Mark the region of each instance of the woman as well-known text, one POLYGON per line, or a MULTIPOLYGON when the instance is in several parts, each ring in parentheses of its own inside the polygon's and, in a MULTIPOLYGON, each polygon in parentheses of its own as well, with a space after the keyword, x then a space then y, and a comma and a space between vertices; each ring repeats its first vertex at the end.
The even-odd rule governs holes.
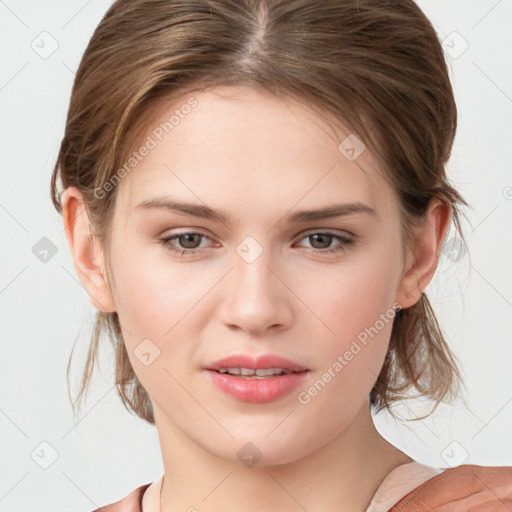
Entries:
POLYGON ((467 203, 449 183, 445 171, 456 129, 456 106, 441 47, 430 22, 412 1, 221 0, 217 1, 123 0, 115 2, 95 31, 76 74, 66 128, 52 180, 52 199, 63 218, 75 269, 98 313, 80 396, 87 390, 101 333, 106 330, 116 346, 116 385, 124 404, 144 420, 157 426, 165 472, 158 481, 139 487, 121 501, 96 511, 259 510, 357 511, 418 510, 492 510, 512 505, 512 468, 465 465, 447 470, 422 465, 385 440, 375 428, 371 415, 413 392, 436 403, 455 395, 461 378, 424 291, 435 273, 440 252, 451 222, 461 235, 459 207, 467 203))

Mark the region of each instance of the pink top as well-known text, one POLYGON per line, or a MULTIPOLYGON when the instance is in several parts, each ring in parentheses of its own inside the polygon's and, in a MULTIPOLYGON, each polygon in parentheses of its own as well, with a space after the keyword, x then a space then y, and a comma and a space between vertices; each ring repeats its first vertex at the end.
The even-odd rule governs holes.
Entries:
POLYGON ((420 485, 442 472, 444 470, 435 468, 414 461, 399 466, 393 469, 380 484, 369 506, 365 512, 386 512, 403 497, 420 485))

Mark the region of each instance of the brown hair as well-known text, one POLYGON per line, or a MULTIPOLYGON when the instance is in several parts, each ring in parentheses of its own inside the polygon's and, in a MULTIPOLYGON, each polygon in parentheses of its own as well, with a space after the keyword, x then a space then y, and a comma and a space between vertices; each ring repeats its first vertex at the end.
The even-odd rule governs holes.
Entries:
MULTIPOLYGON (((384 175, 399 195, 404 251, 412 246, 412 227, 420 224, 429 202, 436 195, 451 207, 451 220, 463 240, 458 207, 467 203, 448 181, 444 168, 450 155, 457 124, 456 105, 442 48, 431 24, 413 0, 118 0, 112 5, 96 29, 83 56, 73 86, 66 126, 51 183, 52 200, 58 212, 62 212, 56 178, 60 178, 63 188, 74 186, 82 192, 91 224, 104 249, 108 271, 109 228, 115 204, 116 186, 99 199, 98 193, 124 163, 155 101, 185 92, 199 91, 218 86, 248 86, 295 99, 317 109, 323 120, 339 120, 359 137, 378 159, 384 175)), ((395 316, 387 357, 370 395, 370 403, 379 411, 405 396, 410 389, 438 403, 457 390, 462 379, 425 292, 418 303, 395 316)), ((125 407, 150 423, 155 423, 150 398, 138 380, 128 359, 117 314, 98 311, 77 401, 86 392, 95 366, 100 337, 105 332, 116 348, 116 387, 125 407)))

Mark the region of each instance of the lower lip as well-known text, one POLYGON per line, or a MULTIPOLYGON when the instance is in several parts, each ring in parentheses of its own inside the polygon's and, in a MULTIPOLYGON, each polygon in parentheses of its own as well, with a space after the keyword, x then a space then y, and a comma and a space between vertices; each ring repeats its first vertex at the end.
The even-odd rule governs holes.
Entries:
POLYGON ((260 379, 239 377, 210 370, 205 370, 214 385, 226 393, 241 401, 253 403, 264 403, 273 401, 290 392, 302 383, 308 371, 296 372, 289 374, 260 379))

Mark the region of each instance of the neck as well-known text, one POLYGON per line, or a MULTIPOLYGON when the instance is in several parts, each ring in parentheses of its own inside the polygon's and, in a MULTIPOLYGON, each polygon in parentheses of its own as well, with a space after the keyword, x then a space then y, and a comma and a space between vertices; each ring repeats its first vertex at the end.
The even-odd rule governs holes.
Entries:
POLYGON ((365 404, 350 424, 333 439, 299 460, 284 464, 268 466, 259 465, 251 467, 212 454, 184 435, 155 407, 155 418, 161 445, 165 475, 161 491, 161 512, 173 512, 177 510, 211 512, 220 510, 224 512, 239 511, 242 506, 245 512, 254 512, 269 509, 321 511, 343 510, 349 512, 365 510, 382 479, 395 467, 413 460, 386 441, 375 428, 369 408, 365 404))

